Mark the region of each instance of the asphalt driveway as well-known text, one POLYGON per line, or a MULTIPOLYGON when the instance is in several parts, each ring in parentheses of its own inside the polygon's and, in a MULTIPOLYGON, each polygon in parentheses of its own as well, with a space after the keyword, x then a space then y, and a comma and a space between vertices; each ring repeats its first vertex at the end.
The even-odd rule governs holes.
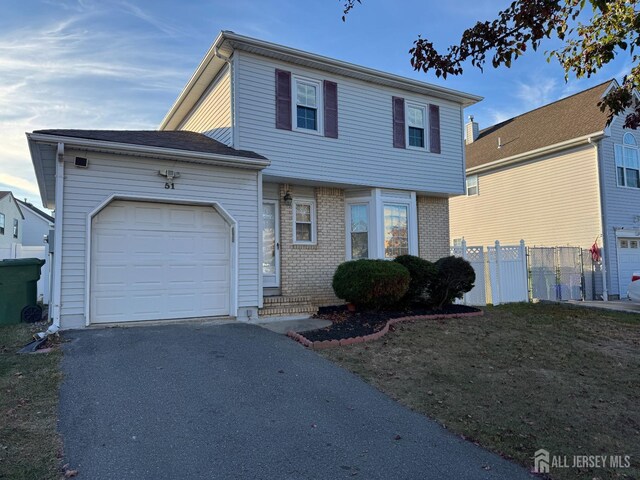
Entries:
POLYGON ((63 366, 65 377, 61 391, 59 429, 63 437, 65 462, 79 471, 78 479, 111 479, 336 479, 345 478, 380 479, 519 479, 532 478, 524 469, 453 435, 421 415, 408 410, 348 372, 285 337, 250 324, 209 325, 186 324, 135 328, 112 328, 67 333, 63 366))

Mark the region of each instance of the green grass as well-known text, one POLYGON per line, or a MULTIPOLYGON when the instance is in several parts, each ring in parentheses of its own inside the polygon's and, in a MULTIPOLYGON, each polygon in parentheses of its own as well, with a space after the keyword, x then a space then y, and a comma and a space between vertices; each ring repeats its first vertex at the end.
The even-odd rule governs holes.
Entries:
POLYGON ((533 453, 540 448, 546 448, 553 455, 631 455, 631 469, 551 469, 553 479, 577 479, 640 478, 640 315, 551 304, 514 304, 486 309, 483 317, 397 324, 396 330, 376 342, 321 351, 323 355, 352 371, 402 403, 444 424, 448 429, 531 468, 533 453))
POLYGON ((56 480, 61 478, 59 460, 61 444, 56 431, 58 400, 58 388, 61 377, 59 366, 61 352, 57 349, 48 354, 16 355, 16 351, 30 341, 34 332, 44 330, 46 325, 20 325, 0 326, 0 478, 15 480, 56 480))

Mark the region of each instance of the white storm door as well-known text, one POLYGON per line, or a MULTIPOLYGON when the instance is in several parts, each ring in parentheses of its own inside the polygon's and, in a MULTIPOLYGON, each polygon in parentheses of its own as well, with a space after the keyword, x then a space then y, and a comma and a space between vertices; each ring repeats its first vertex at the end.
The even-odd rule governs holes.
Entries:
POLYGON ((263 260, 262 268, 263 282, 263 287, 268 288, 276 288, 280 286, 280 247, 279 240, 280 236, 279 229, 279 210, 277 201, 265 200, 263 203, 263 260))
POLYGON ((91 323, 174 319, 228 315, 230 310, 231 266, 230 227, 213 207, 130 201, 114 201, 96 215, 92 222, 90 313, 91 323))

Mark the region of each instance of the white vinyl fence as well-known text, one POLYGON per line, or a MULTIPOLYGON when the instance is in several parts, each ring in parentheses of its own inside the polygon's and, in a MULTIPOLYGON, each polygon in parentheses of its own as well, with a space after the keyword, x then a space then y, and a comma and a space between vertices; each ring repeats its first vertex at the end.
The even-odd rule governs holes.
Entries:
POLYGON ((16 243, 7 248, 0 248, 0 260, 8 259, 37 258, 45 260, 45 264, 42 266, 40 279, 37 284, 38 295, 38 299, 45 304, 49 304, 49 296, 50 264, 47 250, 47 246, 26 246, 16 243))
POLYGON ((474 288, 464 296, 460 303, 471 305, 485 305, 489 302, 496 306, 502 303, 523 302, 528 301, 528 280, 526 250, 524 240, 518 245, 502 245, 497 240, 494 246, 486 247, 486 254, 484 246, 467 246, 463 239, 462 245, 451 247, 451 254, 467 259, 471 264, 476 274, 476 280, 474 288))

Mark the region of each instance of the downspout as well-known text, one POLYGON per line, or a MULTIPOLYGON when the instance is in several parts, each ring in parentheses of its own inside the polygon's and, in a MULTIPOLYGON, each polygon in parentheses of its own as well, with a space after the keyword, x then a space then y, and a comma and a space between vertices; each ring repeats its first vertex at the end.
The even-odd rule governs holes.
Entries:
POLYGON ((594 148, 597 169, 599 180, 599 202, 601 229, 602 245, 601 252, 603 289, 602 296, 603 301, 608 302, 607 273, 606 262, 605 251, 606 239, 605 235, 607 222, 606 221, 606 214, 605 201, 603 197, 604 187, 604 175, 602 162, 600 161, 599 148, 599 141, 594 142, 591 137, 587 140, 594 148))
POLYGON ((61 293, 61 281, 62 247, 63 216, 64 172, 64 143, 60 141, 57 145, 55 182, 55 216, 54 239, 53 272, 53 297, 52 301, 53 307, 53 328, 57 331, 60 327, 61 293))

